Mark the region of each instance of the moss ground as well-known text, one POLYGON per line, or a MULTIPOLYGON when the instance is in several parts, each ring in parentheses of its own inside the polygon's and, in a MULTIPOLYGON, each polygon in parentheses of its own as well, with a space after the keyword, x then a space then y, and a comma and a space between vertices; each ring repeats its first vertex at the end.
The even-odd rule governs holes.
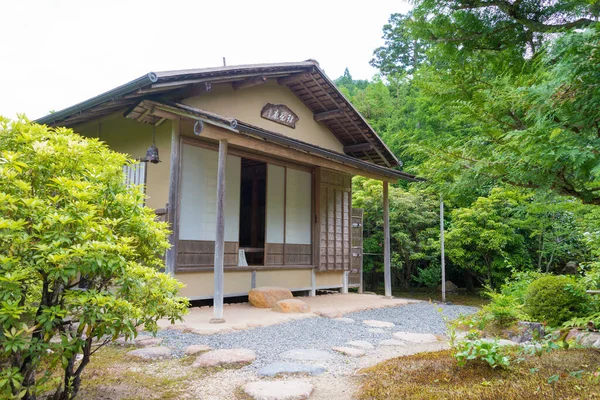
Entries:
POLYGON ((472 363, 460 368, 449 350, 431 353, 423 353, 389 360, 362 371, 366 376, 359 391, 358 399, 465 399, 481 400, 502 399, 600 399, 600 351, 589 349, 572 349, 545 353, 541 356, 529 356, 519 363, 514 363, 509 370, 493 370, 485 363, 472 363), (550 383, 552 377, 558 375, 558 381, 550 383))

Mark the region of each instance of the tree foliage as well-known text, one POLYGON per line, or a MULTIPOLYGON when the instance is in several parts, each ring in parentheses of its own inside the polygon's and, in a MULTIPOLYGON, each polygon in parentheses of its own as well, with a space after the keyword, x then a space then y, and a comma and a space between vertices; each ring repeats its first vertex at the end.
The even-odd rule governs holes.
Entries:
POLYGON ((140 188, 126 188, 122 167, 132 161, 108 148, 98 140, 83 138, 66 129, 54 129, 30 123, 23 119, 12 121, 0 118, 0 299, 0 338, 1 348, 0 397, 32 399, 43 393, 54 399, 71 399, 77 394, 81 381, 81 374, 96 349, 118 336, 133 337, 140 326, 152 332, 157 330, 156 321, 161 318, 178 319, 184 313, 187 302, 177 295, 182 284, 158 270, 164 265, 161 257, 168 246, 166 224, 154 221, 154 213, 143 205, 143 194, 140 188))

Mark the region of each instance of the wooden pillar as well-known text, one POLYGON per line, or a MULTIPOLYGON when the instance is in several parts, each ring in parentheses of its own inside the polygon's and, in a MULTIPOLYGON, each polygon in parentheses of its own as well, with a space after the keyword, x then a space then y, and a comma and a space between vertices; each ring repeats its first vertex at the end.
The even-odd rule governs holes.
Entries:
POLYGON ((343 271, 342 291, 342 294, 348 294, 348 287, 349 271, 343 271))
POLYGON ((228 145, 227 140, 224 139, 219 141, 218 163, 217 182, 216 224, 215 250, 214 259, 214 292, 213 305, 214 313, 213 317, 209 323, 224 323, 223 312, 224 278, 224 241, 225 225, 226 183, 226 169, 227 149, 228 145))
POLYGON ((169 187, 167 211, 167 217, 172 232, 169 236, 169 240, 171 247, 167 250, 165 260, 165 272, 171 275, 175 273, 178 243, 179 239, 178 224, 179 186, 180 162, 180 134, 181 122, 178 118, 171 120, 171 143, 170 166, 169 187))
POLYGON ((440 232, 441 254, 441 274, 442 284, 441 282, 442 290, 442 302, 446 302, 446 289, 445 258, 445 254, 444 231, 444 206, 443 197, 444 196, 440 195, 440 232))
POLYGON ((316 296, 316 272, 315 268, 312 268, 311 271, 311 285, 310 296, 312 297, 316 296))
POLYGON ((384 236, 384 274, 385 296, 388 297, 392 297, 391 278, 391 259, 390 238, 389 215, 389 185, 388 181, 383 181, 383 202, 384 236))

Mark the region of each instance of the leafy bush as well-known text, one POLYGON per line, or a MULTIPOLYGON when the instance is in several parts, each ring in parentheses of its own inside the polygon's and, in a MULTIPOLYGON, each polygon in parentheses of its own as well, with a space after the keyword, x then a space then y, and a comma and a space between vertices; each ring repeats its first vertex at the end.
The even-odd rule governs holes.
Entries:
POLYGON ((441 265, 432 263, 432 265, 428 268, 418 268, 419 275, 413 277, 413 280, 429 288, 434 288, 441 284, 441 265))
POLYGON ((121 167, 130 161, 123 155, 110 150, 98 140, 83 138, 64 128, 53 129, 20 120, 12 122, 0 116, 0 398, 34 399, 42 393, 54 399, 73 399, 79 389, 82 372, 97 348, 121 335, 130 338, 136 335, 136 328, 142 326, 154 333, 159 318, 178 319, 185 311, 187 302, 177 295, 182 284, 158 270, 162 267, 161 256, 168 247, 166 224, 155 221, 153 211, 143 206, 143 194, 139 188, 127 189, 121 167), (79 289, 84 280, 86 289, 79 289))
POLYGON ((478 360, 482 360, 488 363, 493 368, 499 367, 502 368, 508 368, 510 365, 510 357, 504 353, 502 347, 495 341, 474 340, 472 341, 466 340, 458 343, 455 348, 454 355, 460 367, 463 366, 469 361, 478 360))
POLYGON ((523 304, 525 299, 525 295, 530 284, 534 281, 544 276, 549 276, 547 274, 536 271, 513 271, 511 277, 506 279, 505 283, 501 287, 500 292, 504 295, 512 297, 518 304, 523 304))
POLYGON ((589 309, 591 301, 590 296, 586 294, 585 289, 578 284, 573 278, 565 276, 545 276, 536 280, 530 284, 525 295, 525 311, 533 318, 539 321, 545 321, 551 326, 557 326, 572 318, 584 315, 589 309))
POLYGON ((487 294, 491 299, 490 303, 484 306, 482 310, 482 313, 490 315, 492 320, 497 326, 506 327, 521 319, 526 319, 522 311, 522 305, 518 302, 517 298, 501 293, 497 293, 492 291, 488 291, 487 294))

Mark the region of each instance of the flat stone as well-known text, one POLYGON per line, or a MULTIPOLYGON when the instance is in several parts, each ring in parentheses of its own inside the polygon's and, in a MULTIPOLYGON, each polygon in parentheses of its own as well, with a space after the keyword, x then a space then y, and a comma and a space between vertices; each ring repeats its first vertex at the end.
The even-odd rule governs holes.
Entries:
POLYGON ((143 338, 145 339, 136 338, 135 342, 135 346, 139 348, 143 348, 157 346, 161 344, 163 340, 164 339, 160 338, 151 337, 149 338, 143 338))
POLYGON ((288 299, 292 299, 293 295, 289 289, 280 287, 258 287, 250 290, 248 296, 250 304, 255 307, 262 308, 272 308, 278 301, 288 299))
POLYGON ((363 323, 368 326, 378 328, 391 328, 395 326, 395 324, 390 322, 375 320, 364 320, 363 323))
POLYGON ((368 327, 367 332, 377 334, 384 334, 388 333, 383 329, 379 328, 369 328, 368 327))
POLYGON ((365 355, 365 351, 361 349, 354 348, 354 347, 335 346, 331 349, 335 351, 351 357, 358 357, 363 356, 365 355))
POLYGON ((406 343, 400 340, 396 339, 387 339, 379 342, 379 345, 382 346, 391 346, 406 347, 407 345, 406 343))
POLYGON ((319 375, 326 371, 325 367, 295 363, 282 362, 278 362, 267 365, 259 369, 257 373, 260 376, 275 376, 280 375, 301 374, 309 374, 314 376, 319 375))
POLYGON ((280 357, 283 358, 304 361, 320 361, 331 360, 333 357, 333 355, 327 351, 311 349, 299 349, 293 349, 280 354, 280 357))
POLYGON ((201 352, 205 352, 213 349, 209 346, 205 345, 191 345, 185 348, 185 354, 189 356, 194 355, 201 352))
POLYGON ((211 350, 200 355, 192 365, 194 367, 208 367, 225 366, 223 367, 232 366, 243 365, 252 363, 256 359, 256 355, 254 351, 247 349, 239 349, 227 349, 211 350))
POLYGON ((254 400, 303 400, 308 399, 314 390, 314 386, 307 382, 300 380, 286 380, 284 381, 263 381, 251 382, 244 385, 243 388, 244 393, 254 400))
POLYGON ((322 317, 333 319, 338 319, 342 318, 342 313, 338 310, 319 310, 314 313, 322 317))
POLYGON ((283 313, 306 313, 310 312, 310 306, 303 301, 298 299, 284 299, 286 300, 281 300, 276 303, 275 304, 272 309, 273 311, 283 313))
POLYGON ((127 353, 127 355, 135 358, 146 359, 157 359, 170 358, 172 354, 171 350, 167 347, 163 346, 159 346, 155 347, 150 347, 142 348, 131 351, 127 353))
POLYGON ((374 349, 374 345, 369 342, 360 340, 355 340, 357 341, 350 341, 346 343, 347 346, 356 347, 361 349, 368 350, 374 349))
POLYGON ((399 332, 394 332, 393 334, 394 338, 407 342, 418 343, 431 343, 439 341, 436 336, 432 334, 426 333, 399 332))
POLYGON ((334 322, 335 321, 346 323, 354 323, 355 321, 354 319, 345 317, 341 317, 339 318, 334 318, 334 322))

